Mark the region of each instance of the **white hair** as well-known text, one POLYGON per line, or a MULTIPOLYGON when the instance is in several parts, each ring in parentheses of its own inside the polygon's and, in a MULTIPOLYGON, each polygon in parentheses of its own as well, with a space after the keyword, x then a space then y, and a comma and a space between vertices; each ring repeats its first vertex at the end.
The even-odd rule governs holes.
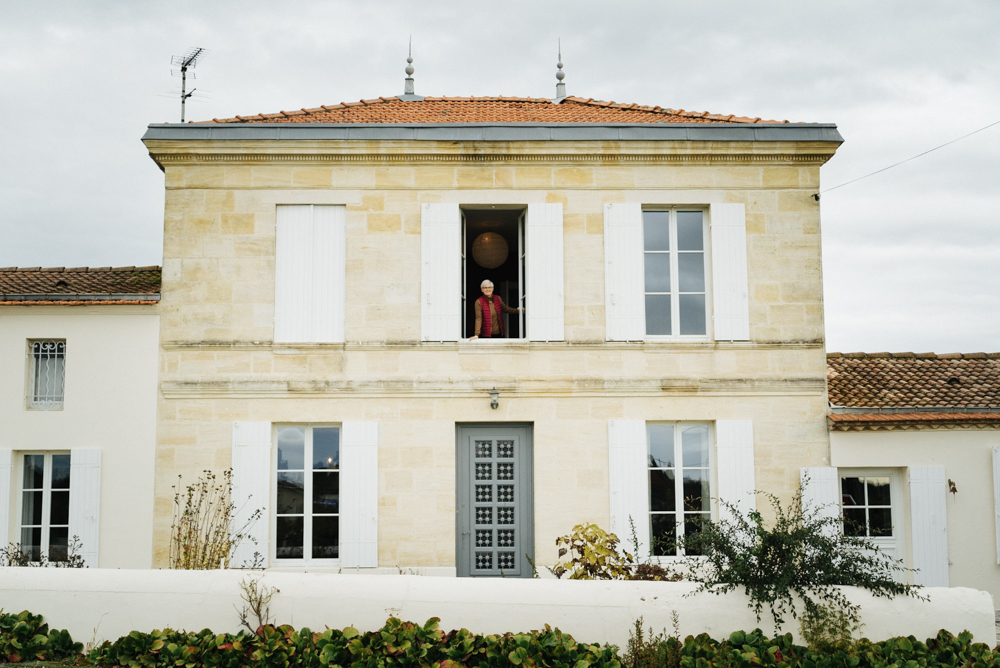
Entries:
POLYGON ((487 279, 481 282, 481 289, 486 287, 488 285, 492 287, 493 285, 492 281, 491 280, 487 279))

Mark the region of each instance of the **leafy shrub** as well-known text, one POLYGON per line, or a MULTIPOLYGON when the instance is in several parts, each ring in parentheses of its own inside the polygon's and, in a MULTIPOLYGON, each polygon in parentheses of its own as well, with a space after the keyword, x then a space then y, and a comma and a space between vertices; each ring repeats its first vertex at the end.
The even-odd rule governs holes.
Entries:
POLYGON ((678 542, 688 553, 700 555, 685 560, 690 573, 687 577, 701 586, 695 591, 722 594, 742 588, 749 597, 759 622, 765 605, 769 608, 776 626, 781 629, 785 615, 798 616, 794 596, 801 597, 807 614, 814 619, 829 618, 830 611, 841 611, 852 628, 860 623, 860 607, 850 603, 837 585, 861 587, 878 597, 890 598, 899 595, 919 596, 919 587, 898 582, 892 575, 908 570, 865 538, 844 535, 839 518, 822 515, 820 509, 803 510, 801 488, 788 508, 783 507, 775 495, 758 492, 769 499, 775 515, 773 526, 766 526, 760 511, 754 510, 745 516, 725 501, 719 501, 730 508, 734 519, 702 523, 699 531, 682 537, 678 542))
POLYGON ((237 668, 244 666, 255 668, 321 668, 337 666, 437 666, 441 668, 464 666, 559 666, 573 667, 600 666, 619 668, 614 646, 599 647, 578 643, 570 636, 547 626, 544 630, 525 634, 476 635, 464 629, 447 633, 437 628, 439 618, 433 618, 422 626, 391 617, 382 629, 364 634, 350 627, 342 631, 331 629, 316 633, 307 628, 296 631, 288 626, 262 626, 256 634, 215 635, 207 629, 196 634, 166 630, 145 634, 133 632, 113 643, 107 642, 89 652, 89 660, 95 665, 140 668, 178 667, 237 668))
POLYGON ((50 630, 41 615, 37 615, 24 611, 17 615, 4 613, 0 609, 0 662, 18 663, 24 661, 54 661, 74 657, 82 650, 82 644, 73 642, 68 632, 64 630, 50 630))
POLYGON ((682 579, 680 575, 673 572, 658 564, 648 563, 638 563, 632 553, 619 549, 620 541, 616 534, 604 531, 595 524, 573 526, 571 534, 556 538, 559 559, 570 553, 571 558, 564 563, 557 563, 551 570, 559 579, 568 572, 571 579, 634 580, 678 581, 682 579))
POLYGON ((619 552, 619 539, 615 534, 606 532, 594 524, 573 526, 571 534, 557 538, 558 555, 560 559, 568 553, 572 553, 566 564, 558 563, 552 569, 554 574, 560 578, 568 572, 570 579, 626 579, 631 573, 636 561, 632 554, 624 551, 619 552))

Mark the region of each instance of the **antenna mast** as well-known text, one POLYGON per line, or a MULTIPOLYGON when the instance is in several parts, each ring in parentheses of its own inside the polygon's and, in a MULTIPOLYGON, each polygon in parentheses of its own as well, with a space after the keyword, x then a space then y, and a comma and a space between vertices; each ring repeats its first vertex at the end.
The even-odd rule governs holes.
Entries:
MULTIPOLYGON (((172 75, 182 77, 182 85, 180 97, 181 103, 181 123, 185 123, 185 107, 187 99, 193 95, 196 89, 193 89, 189 92, 186 91, 186 82, 188 74, 188 68, 193 69, 197 64, 199 60, 208 50, 200 47, 196 47, 188 50, 183 56, 173 56, 170 63, 175 66, 179 66, 180 70, 172 70, 172 75)), ((192 80, 196 78, 194 72, 191 73, 192 80)))

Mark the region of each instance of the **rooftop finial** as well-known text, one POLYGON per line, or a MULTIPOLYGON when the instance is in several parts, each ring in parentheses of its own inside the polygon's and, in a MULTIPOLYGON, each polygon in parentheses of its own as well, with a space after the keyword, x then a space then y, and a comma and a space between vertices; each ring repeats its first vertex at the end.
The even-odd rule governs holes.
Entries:
POLYGON ((401 100, 406 101, 421 101, 425 98, 414 94, 414 80, 412 76, 414 72, 412 53, 412 34, 409 40, 409 48, 407 60, 407 65, 405 69, 407 76, 405 83, 404 94, 397 97, 401 100))
POLYGON ((412 34, 409 39, 409 48, 407 61, 408 65, 405 69, 407 76, 405 80, 405 86, 404 95, 414 95, 414 81, 412 77, 415 70, 412 65, 413 61, 412 54, 412 34))
POLYGON ((556 79, 557 77, 556 102, 561 102, 566 96, 566 88, 563 80, 565 77, 565 72, 562 71, 563 65, 561 57, 561 37, 558 43, 558 57, 556 79))

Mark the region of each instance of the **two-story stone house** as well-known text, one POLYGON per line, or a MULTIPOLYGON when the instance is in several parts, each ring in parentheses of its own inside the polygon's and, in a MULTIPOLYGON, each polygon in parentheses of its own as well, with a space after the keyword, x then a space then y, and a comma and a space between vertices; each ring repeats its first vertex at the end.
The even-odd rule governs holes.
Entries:
POLYGON ((718 517, 720 497, 744 509, 754 505, 753 489, 766 489, 788 500, 798 487, 801 467, 829 466, 818 186, 820 168, 843 142, 834 125, 771 121, 576 98, 425 98, 404 96, 192 124, 150 126, 142 141, 165 174, 166 200, 161 320, 154 565, 166 564, 173 485, 206 469, 234 468, 235 501, 244 513, 265 511, 240 559, 259 551, 269 567, 313 568, 398 567, 446 574, 530 576, 529 557, 544 565, 556 561, 554 539, 579 522, 594 522, 630 537, 630 519, 643 548, 670 557, 670 541, 704 516, 718 517), (506 304, 524 310, 503 316, 504 336, 471 340, 481 282, 489 279, 506 304))

